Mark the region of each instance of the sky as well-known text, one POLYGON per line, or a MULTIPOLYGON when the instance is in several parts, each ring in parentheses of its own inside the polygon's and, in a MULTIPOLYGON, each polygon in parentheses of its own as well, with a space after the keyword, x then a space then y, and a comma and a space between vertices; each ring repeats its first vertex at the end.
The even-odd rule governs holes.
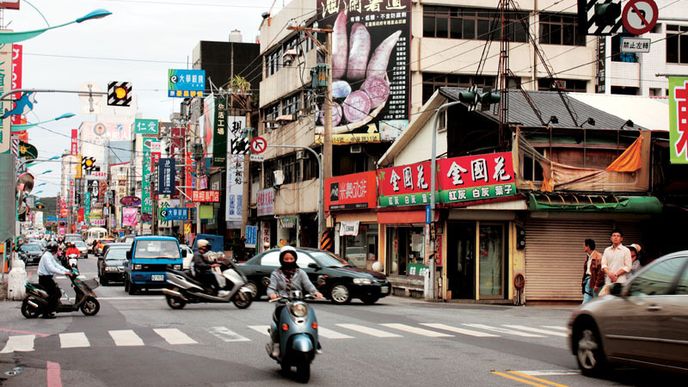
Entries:
MULTIPOLYGON (((132 83, 133 91, 138 99, 138 112, 145 117, 168 121, 171 113, 178 112, 181 99, 167 98, 167 70, 171 68, 189 68, 193 49, 199 41, 228 41, 229 33, 236 28, 242 32, 244 42, 255 42, 261 20, 261 14, 269 10, 274 2, 273 14, 283 6, 282 0, 21 0, 20 10, 4 10, 3 26, 14 31, 24 31, 45 28, 46 24, 41 15, 53 26, 74 20, 96 9, 106 9, 113 13, 108 17, 55 29, 23 42, 23 89, 80 90, 86 83, 92 83, 105 92, 110 81, 127 81, 132 83)), ((95 121, 95 116, 81 113, 81 101, 77 94, 53 93, 40 93, 36 95, 37 104, 28 116, 29 123, 48 120, 69 112, 78 114, 74 117, 41 125, 57 134, 38 127, 30 129, 30 142, 37 147, 40 159, 46 159, 69 149, 71 128, 78 128, 81 121, 95 121)), ((59 191, 60 163, 43 162, 30 169, 37 178, 37 183, 46 182, 38 196, 55 196, 59 191), (53 172, 37 176, 48 169, 53 172)))

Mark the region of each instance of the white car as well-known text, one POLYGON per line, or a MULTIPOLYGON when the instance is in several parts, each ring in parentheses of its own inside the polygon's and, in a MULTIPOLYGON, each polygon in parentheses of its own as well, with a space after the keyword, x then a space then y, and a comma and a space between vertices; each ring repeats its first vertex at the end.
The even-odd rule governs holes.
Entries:
POLYGON ((193 258, 194 253, 192 249, 187 245, 185 244, 180 244, 180 249, 187 252, 186 255, 183 260, 183 269, 186 270, 190 268, 190 265, 193 258))

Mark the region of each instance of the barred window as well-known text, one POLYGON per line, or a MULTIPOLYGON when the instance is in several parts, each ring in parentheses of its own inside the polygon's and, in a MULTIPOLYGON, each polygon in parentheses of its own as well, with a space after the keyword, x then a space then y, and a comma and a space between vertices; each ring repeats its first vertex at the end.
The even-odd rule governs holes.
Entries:
MULTIPOLYGON (((426 5, 423 9, 423 36, 426 37, 477 40, 499 40, 501 35, 501 23, 500 12, 491 9, 430 6, 426 5)), ((525 12, 512 12, 507 13, 507 29, 506 34, 509 41, 516 42, 527 42, 528 38, 529 15, 525 12)))
POLYGON ((494 76, 478 76, 454 74, 443 74, 423 73, 423 90, 422 92, 423 104, 430 98, 437 88, 444 87, 463 87, 467 88, 475 85, 479 88, 496 88, 496 81, 498 79, 494 76))
POLYGON ((569 45, 586 46, 586 35, 583 35, 578 32, 578 23, 576 15, 570 15, 552 14, 540 13, 540 36, 539 41, 541 44, 562 45, 569 45))
POLYGON ((282 102, 282 114, 285 115, 291 114, 295 114, 299 111, 301 103, 301 97, 299 93, 293 95, 285 98, 282 102))
POLYGON ((669 63, 684 64, 688 64, 688 34, 688 26, 670 25, 665 26, 667 30, 666 37, 667 35, 666 44, 666 61, 669 63))
POLYGON ((587 92, 587 85, 588 81, 584 80, 566 79, 557 79, 551 80, 547 78, 539 78, 538 81, 538 90, 560 90, 570 92, 587 92))

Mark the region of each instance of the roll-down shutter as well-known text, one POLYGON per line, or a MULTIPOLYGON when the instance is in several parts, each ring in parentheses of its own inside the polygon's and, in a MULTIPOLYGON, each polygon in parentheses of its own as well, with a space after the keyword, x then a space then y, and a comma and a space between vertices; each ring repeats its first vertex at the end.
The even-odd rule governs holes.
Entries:
POLYGON ((588 238, 595 240, 597 247, 597 251, 601 253, 611 244, 609 239, 611 231, 615 225, 624 232, 624 245, 636 242, 643 244, 637 225, 617 223, 611 221, 589 220, 584 221, 576 220, 546 220, 530 219, 526 224, 526 248, 525 253, 526 279, 525 294, 527 300, 570 301, 577 301, 582 300, 581 281, 585 255, 583 251, 584 240, 588 238))

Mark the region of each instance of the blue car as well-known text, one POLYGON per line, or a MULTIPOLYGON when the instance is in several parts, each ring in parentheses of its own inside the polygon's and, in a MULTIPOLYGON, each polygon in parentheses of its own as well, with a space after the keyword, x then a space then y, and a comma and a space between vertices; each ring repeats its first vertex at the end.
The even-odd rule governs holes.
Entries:
POLYGON ((124 282, 125 290, 130 294, 135 294, 142 289, 147 289, 164 288, 166 285, 166 273, 167 269, 181 270, 186 251, 182 251, 176 238, 164 236, 136 236, 132 244, 131 250, 127 252, 127 261, 125 265, 124 282))

